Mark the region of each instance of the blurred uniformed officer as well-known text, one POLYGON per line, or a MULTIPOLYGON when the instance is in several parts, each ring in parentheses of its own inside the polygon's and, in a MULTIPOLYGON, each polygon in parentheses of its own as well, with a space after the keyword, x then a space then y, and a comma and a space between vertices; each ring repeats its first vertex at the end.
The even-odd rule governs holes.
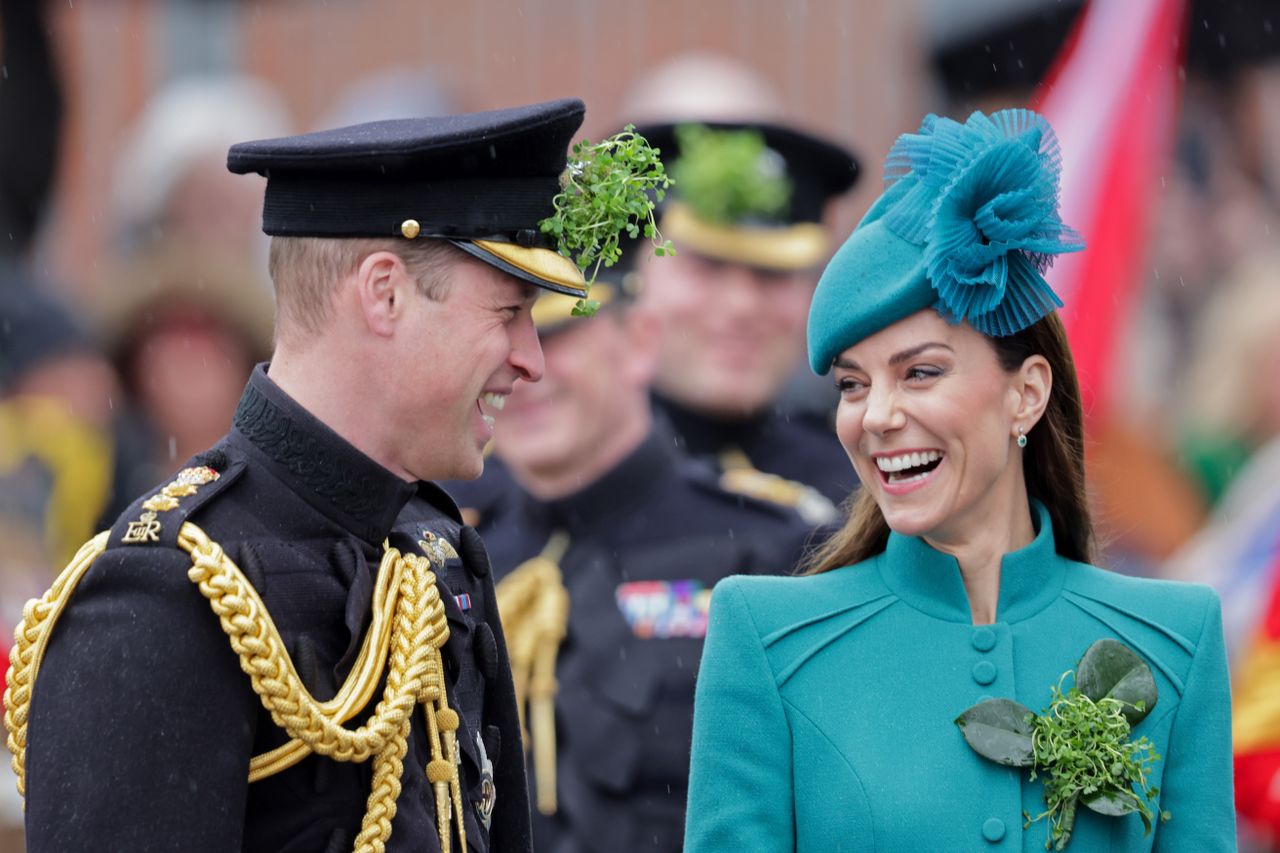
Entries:
POLYGON ((654 427, 647 390, 657 352, 657 330, 652 318, 629 311, 609 285, 596 284, 591 295, 606 304, 589 322, 569 316, 574 299, 547 293, 533 306, 547 358, 543 381, 515 389, 496 428, 495 450, 517 485, 501 493, 478 524, 500 579, 497 591, 531 743, 530 767, 538 808, 534 818, 535 847, 542 853, 679 850, 682 838, 695 678, 706 628, 707 603, 714 583, 732 573, 787 573, 795 564, 810 528, 792 510, 721 489, 715 471, 677 451, 668 430, 654 427))
POLYGON ((278 304, 275 356, 252 374, 227 437, 129 508, 110 531, 89 543, 42 603, 29 606, 7 697, 11 743, 25 772, 29 850, 339 851, 352 850, 529 850, 529 811, 516 707, 483 546, 433 479, 478 476, 494 417, 518 380, 538 380, 544 365, 530 311, 539 287, 580 295, 584 284, 574 265, 542 245, 537 222, 549 214, 570 139, 583 117, 582 103, 569 101, 439 119, 391 121, 234 146, 230 170, 268 175, 264 215, 278 304))
POLYGON ((675 182, 661 213, 659 228, 679 252, 657 264, 635 252, 639 308, 662 318, 663 336, 654 384, 654 398, 688 451, 711 461, 743 487, 792 503, 814 521, 828 521, 856 484, 830 424, 820 416, 778 414, 779 397, 802 363, 807 313, 818 271, 831 252, 831 237, 822 220, 828 203, 851 188, 858 174, 855 157, 843 147, 788 124, 766 83, 749 70, 728 60, 695 56, 680 58, 649 75, 632 96, 627 111, 649 142, 659 149, 675 182))

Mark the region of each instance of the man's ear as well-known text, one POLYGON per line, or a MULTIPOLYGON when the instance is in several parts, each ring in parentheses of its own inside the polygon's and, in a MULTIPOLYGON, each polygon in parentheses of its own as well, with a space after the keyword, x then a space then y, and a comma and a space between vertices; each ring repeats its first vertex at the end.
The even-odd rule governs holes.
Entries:
POLYGON ((408 308, 408 301, 416 285, 409 274, 402 259, 391 251, 378 251, 367 255, 358 265, 355 275, 355 285, 360 305, 367 328, 376 335, 390 337, 396 324, 408 308))
POLYGON ((1053 382, 1052 368, 1047 360, 1042 355, 1036 354, 1026 358, 1014 377, 1014 390, 1016 397, 1014 416, 1014 428, 1028 433, 1040 420, 1048 404, 1053 382))

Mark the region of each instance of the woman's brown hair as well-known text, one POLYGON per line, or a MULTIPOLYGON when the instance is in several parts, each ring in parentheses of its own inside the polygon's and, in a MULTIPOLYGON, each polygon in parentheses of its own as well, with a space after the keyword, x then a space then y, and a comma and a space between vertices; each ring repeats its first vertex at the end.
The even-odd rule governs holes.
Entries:
MULTIPOLYGON (((1024 454, 1024 476, 1029 497, 1043 502, 1050 514, 1058 553, 1069 559, 1085 562, 1094 561, 1095 543, 1085 487, 1083 417, 1077 376, 1062 322, 1056 313, 1051 313, 1033 325, 1008 337, 988 338, 1004 371, 1015 372, 1029 356, 1039 354, 1049 362, 1053 379, 1049 400, 1043 417, 1029 435, 1024 454)), ((817 574, 867 559, 885 550, 890 530, 870 491, 860 490, 847 501, 848 519, 842 528, 808 556, 802 565, 803 574, 817 574)))

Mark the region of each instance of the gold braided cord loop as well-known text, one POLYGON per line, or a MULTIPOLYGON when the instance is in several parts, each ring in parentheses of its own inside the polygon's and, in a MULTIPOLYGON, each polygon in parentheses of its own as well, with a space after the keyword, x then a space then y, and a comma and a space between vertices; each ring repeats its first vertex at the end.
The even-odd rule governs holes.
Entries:
MULTIPOLYGON (((387 662, 392 624, 392 609, 406 562, 398 559, 398 551, 388 548, 384 553, 378 573, 373 599, 372 624, 363 641, 351 674, 333 699, 316 705, 323 714, 340 724, 346 722, 367 705, 381 679, 387 662)), ((253 757, 250 764, 249 781, 253 783, 287 769, 310 754, 311 750, 301 739, 293 738, 287 743, 269 752, 253 757)))
POLYGON ((558 651, 567 631, 570 603, 569 594, 563 583, 559 562, 567 551, 569 539, 564 531, 556 531, 540 554, 524 562, 503 579, 496 587, 497 603, 508 645, 522 730, 525 726, 527 705, 532 737, 527 739, 533 750, 533 769, 537 784, 537 808, 545 815, 555 814, 558 807, 554 702, 558 687, 555 674, 558 651))
MULTIPOLYGON (((389 676, 386 690, 372 717, 357 730, 348 730, 324 713, 319 704, 306 690, 259 595, 218 544, 189 522, 180 531, 178 544, 191 554, 193 565, 187 575, 209 601, 256 692, 275 723, 296 739, 303 741, 310 751, 342 761, 363 761, 382 749, 396 733, 415 703, 416 684, 411 692, 404 683, 404 664, 401 660, 398 684, 389 676)), ((398 650, 393 641, 392 674, 396 674, 398 650)), ((435 602, 443 619, 443 606, 435 590, 435 602)))
MULTIPOLYGON (((458 815, 458 839, 466 850, 454 731, 459 719, 447 705, 440 649, 450 636, 443 604, 428 560, 386 548, 374 594, 374 618, 350 677, 331 701, 318 703, 304 687, 261 598, 231 559, 200 528, 188 522, 180 529, 178 543, 193 559, 187 575, 209 602, 265 709, 292 739, 287 745, 251 760, 250 783, 291 766, 311 752, 341 761, 375 760, 373 784, 355 850, 359 853, 383 852, 396 810, 414 705, 422 702, 431 738, 432 766, 449 762, 441 780, 445 794, 443 811, 436 805, 442 851, 449 851, 451 813, 458 815), (356 730, 341 725, 367 704, 389 665, 383 696, 370 719, 356 730), (442 746, 439 730, 449 729, 442 746)), ((6 725, 19 791, 25 793, 25 747, 31 690, 52 628, 89 565, 105 550, 108 534, 104 533, 85 545, 43 598, 29 602, 16 635, 6 693, 6 725)))
POLYGON ((11 754, 11 766, 17 776, 17 791, 25 798, 25 754, 31 690, 53 626, 80 580, 96 558, 105 551, 110 532, 104 531, 82 546, 42 598, 29 600, 24 609, 24 616, 15 631, 4 695, 7 747, 11 754))

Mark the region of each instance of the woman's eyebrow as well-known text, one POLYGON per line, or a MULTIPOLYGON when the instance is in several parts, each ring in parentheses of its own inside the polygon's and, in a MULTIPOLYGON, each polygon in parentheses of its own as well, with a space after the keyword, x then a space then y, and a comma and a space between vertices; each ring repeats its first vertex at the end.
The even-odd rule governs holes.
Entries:
POLYGON ((895 366, 903 362, 911 359, 932 348, 940 348, 945 349, 954 353, 954 349, 948 345, 940 342, 927 342, 918 346, 905 350, 899 352, 890 357, 889 362, 890 366, 895 366))

